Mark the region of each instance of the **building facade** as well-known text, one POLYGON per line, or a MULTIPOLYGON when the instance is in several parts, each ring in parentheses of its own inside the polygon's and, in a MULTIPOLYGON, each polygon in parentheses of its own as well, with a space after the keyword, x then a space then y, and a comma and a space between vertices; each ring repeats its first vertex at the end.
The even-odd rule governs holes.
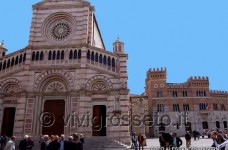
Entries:
POLYGON ((167 83, 167 70, 164 68, 160 68, 158 69, 152 69, 148 70, 146 80, 146 96, 148 96, 148 102, 149 114, 153 116, 153 126, 150 127, 150 136, 159 136, 161 132, 168 132, 175 131, 178 135, 182 136, 188 131, 192 131, 196 130, 202 133, 203 132, 209 130, 216 129, 220 129, 222 130, 227 129, 228 113, 227 111, 228 107, 227 103, 228 101, 228 92, 222 91, 215 91, 209 89, 209 77, 190 77, 186 82, 182 83, 167 83))
POLYGON ((129 92, 127 84, 128 77, 127 72, 127 62, 128 56, 124 51, 124 44, 118 38, 114 43, 112 52, 106 50, 103 41, 96 19, 94 12, 94 8, 89 2, 82 0, 63 0, 59 1, 53 0, 43 0, 33 6, 33 14, 28 45, 23 49, 14 52, 10 54, 6 54, 6 49, 2 43, 0 48, 0 127, 2 135, 22 137, 26 134, 38 137, 42 134, 63 134, 70 135, 74 133, 82 133, 86 136, 106 136, 124 142, 129 141, 129 126, 116 124, 114 119, 109 117, 115 115, 129 115, 129 92))

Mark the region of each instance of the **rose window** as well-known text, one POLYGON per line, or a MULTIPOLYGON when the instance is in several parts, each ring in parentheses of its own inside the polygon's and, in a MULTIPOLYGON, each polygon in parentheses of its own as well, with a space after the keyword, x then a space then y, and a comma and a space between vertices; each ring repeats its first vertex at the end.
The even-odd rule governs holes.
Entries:
POLYGON ((65 39, 69 36, 71 32, 71 28, 67 23, 63 22, 59 22, 57 23, 52 27, 51 27, 50 31, 51 29, 50 33, 51 31, 51 36, 54 40, 61 41, 65 39))

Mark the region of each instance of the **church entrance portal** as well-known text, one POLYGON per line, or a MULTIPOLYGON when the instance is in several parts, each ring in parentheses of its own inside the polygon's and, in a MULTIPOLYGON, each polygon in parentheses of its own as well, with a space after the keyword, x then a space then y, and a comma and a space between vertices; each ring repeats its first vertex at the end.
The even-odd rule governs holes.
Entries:
POLYGON ((102 105, 95 105, 93 108, 93 136, 106 136, 106 106, 102 105))
POLYGON ((16 109, 13 107, 8 107, 4 109, 4 111, 2 125, 1 135, 5 135, 9 137, 11 137, 13 135, 14 121, 15 117, 15 113, 16 109))
POLYGON ((42 117, 43 121, 42 134, 45 135, 59 135, 64 134, 64 120, 65 108, 65 104, 64 100, 46 100, 44 104, 44 112, 42 117))

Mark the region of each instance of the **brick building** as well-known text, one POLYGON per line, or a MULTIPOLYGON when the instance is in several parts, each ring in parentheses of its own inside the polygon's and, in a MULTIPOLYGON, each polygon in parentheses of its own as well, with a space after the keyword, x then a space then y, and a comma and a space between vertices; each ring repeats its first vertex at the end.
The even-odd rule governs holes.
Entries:
POLYGON ((164 67, 159 69, 152 69, 148 70, 146 80, 146 88, 145 92, 148 97, 148 108, 149 114, 153 115, 154 121, 154 125, 150 129, 150 136, 158 136, 160 132, 167 132, 174 131, 178 133, 178 135, 184 135, 188 131, 198 130, 201 133, 206 130, 217 129, 227 129, 228 113, 227 114, 228 104, 228 92, 222 91, 218 91, 210 90, 209 85, 209 77, 190 77, 186 82, 182 83, 167 83, 167 71, 164 67))
POLYGON ((124 45, 118 38, 113 45, 113 51, 106 50, 103 41, 94 13, 95 9, 89 2, 82 0, 43 0, 33 6, 33 16, 30 31, 29 43, 26 47, 7 55, 3 42, 0 46, 0 125, 1 134, 10 136, 14 135, 21 139, 26 134, 31 135, 36 138, 43 134, 64 134, 69 135, 76 132, 83 133, 86 137, 93 136, 106 136, 124 142, 129 142, 129 126, 115 126, 108 120, 108 116, 123 114, 128 115, 129 95, 129 91, 127 85, 127 55, 124 51, 124 45), (65 121, 73 115, 82 119, 86 115, 95 120, 86 124, 80 124, 77 122, 66 124, 69 120, 65 121), (47 111, 49 114, 42 114, 47 111), (102 116, 102 118, 97 118, 97 116, 102 116))

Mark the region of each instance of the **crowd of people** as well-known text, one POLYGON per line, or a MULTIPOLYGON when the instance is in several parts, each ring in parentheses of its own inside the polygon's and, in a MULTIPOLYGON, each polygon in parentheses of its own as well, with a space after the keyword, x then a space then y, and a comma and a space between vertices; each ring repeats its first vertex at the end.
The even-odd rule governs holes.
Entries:
MULTIPOLYGON (((39 142, 39 149, 42 150, 83 150, 83 145, 85 141, 82 134, 79 135, 76 133, 71 136, 68 137, 68 139, 65 139, 65 135, 62 134, 60 137, 57 135, 52 135, 50 136, 46 135, 42 135, 39 142)), ((15 142, 16 138, 15 135, 8 139, 6 136, 2 136, 1 139, 1 145, 0 150, 16 150, 16 146, 15 142)), ((33 150, 34 146, 34 141, 33 141, 31 136, 25 135, 23 140, 20 141, 18 146, 18 150, 33 150)))
MULTIPOLYGON (((211 130, 210 132, 209 130, 208 138, 211 138, 213 142, 211 147, 217 148, 221 150, 228 150, 228 135, 226 131, 225 132, 220 130, 211 130)), ((160 137, 159 136, 160 147, 164 149, 165 150, 167 149, 178 148, 183 144, 182 140, 179 138, 175 132, 171 132, 169 133, 162 133, 160 137)), ((203 137, 205 136, 203 135, 207 133, 199 134, 200 133, 196 131, 193 131, 192 134, 189 131, 187 131, 187 133, 185 135, 186 144, 186 148, 190 148, 192 146, 191 143, 192 136, 193 135, 194 140, 199 140, 200 135, 201 136, 203 137)))

